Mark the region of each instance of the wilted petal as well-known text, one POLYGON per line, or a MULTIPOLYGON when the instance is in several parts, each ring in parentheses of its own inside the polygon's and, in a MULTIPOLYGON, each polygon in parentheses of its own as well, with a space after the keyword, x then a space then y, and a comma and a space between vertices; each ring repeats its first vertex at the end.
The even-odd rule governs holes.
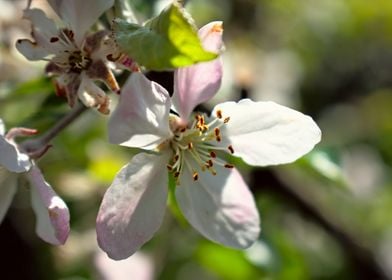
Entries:
MULTIPOLYGON (((215 95, 221 85, 222 73, 222 61, 220 57, 212 61, 200 63, 192 66, 176 69, 174 76, 174 86, 173 103, 176 110, 180 115, 183 120, 187 120, 192 111, 197 105, 210 99, 215 95)), ((222 47, 222 36, 223 30, 221 22, 212 22, 200 29, 199 36, 202 41, 204 48, 210 51, 218 53, 222 47)))
POLYGON ((238 102, 228 102, 217 105, 214 109, 212 114, 215 115, 217 110, 221 110, 223 117, 230 117, 230 121, 221 128, 222 138, 226 137, 227 141, 231 144, 235 151, 234 155, 240 157, 249 164, 253 165, 262 166, 289 163, 294 161, 310 151, 321 139, 321 131, 313 120, 309 117, 299 112, 272 102, 254 102, 248 99, 245 99, 238 102))
POLYGON ((38 236, 45 241, 54 245, 59 245, 64 244, 68 236, 70 229, 69 220, 70 218, 68 208, 62 199, 57 195, 49 184, 44 179, 41 172, 35 164, 27 174, 27 177, 31 184, 31 196, 32 206, 37 218, 36 231, 38 236))
POLYGON ((85 33, 93 24, 97 22, 100 16, 114 4, 114 0, 48 0, 49 3, 53 9, 65 22, 69 24, 70 28, 75 32, 75 39, 79 47, 85 35, 85 33))
POLYGON ((0 166, 0 223, 2 222, 16 192, 17 188, 17 175, 13 174, 9 172, 4 168, 0 166))
POLYGON ((158 84, 150 81, 141 73, 135 72, 130 77, 123 88, 120 97, 119 104, 111 116, 108 124, 109 136, 109 142, 131 147, 148 148, 156 147, 163 139, 167 139, 170 135, 169 123, 170 99, 169 95, 165 89, 158 84))
POLYGON ((113 92, 118 93, 119 93, 120 89, 118 84, 113 73, 112 72, 105 63, 101 60, 97 59, 97 60, 93 61, 91 65, 87 71, 86 70, 86 75, 90 78, 94 80, 99 80, 105 83, 113 92))
POLYGON ((2 136, 0 136, 0 165, 5 167, 8 171, 20 173, 21 172, 25 172, 30 169, 31 165, 30 159, 27 154, 21 153, 13 143, 11 143, 2 136))
POLYGON ((59 32, 55 24, 51 19, 47 18, 45 14, 42 10, 38 9, 28 9, 24 11, 24 18, 30 20, 32 24, 32 34, 35 42, 25 39, 18 40, 16 44, 16 48, 29 60, 40 60, 47 56, 51 54, 55 54, 60 46, 60 42, 58 41, 53 42, 51 38, 57 37, 59 32))
POLYGON ((258 212, 253 197, 238 171, 235 169, 229 169, 218 166, 216 167, 217 175, 213 176, 209 171, 199 172, 199 179, 195 182, 186 167, 180 178, 180 184, 176 190, 176 195, 178 203, 183 213, 190 223, 195 228, 206 237, 211 240, 231 247, 243 249, 249 247, 258 237, 260 230, 260 222, 258 212))
POLYGON ((118 260, 127 258, 134 253, 146 242, 151 239, 160 226, 164 215, 164 211, 166 206, 168 177, 166 168, 164 167, 168 160, 169 154, 156 155, 141 153, 134 156, 130 163, 123 167, 117 175, 112 184, 105 194, 97 218, 97 235, 99 246, 113 259, 118 260))

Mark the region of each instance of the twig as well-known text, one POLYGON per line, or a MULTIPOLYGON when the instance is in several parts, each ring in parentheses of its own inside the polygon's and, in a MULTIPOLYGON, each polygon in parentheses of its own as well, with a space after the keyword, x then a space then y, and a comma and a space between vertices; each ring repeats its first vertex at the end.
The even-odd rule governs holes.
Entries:
POLYGON ((77 103, 73 109, 62 118, 52 127, 41 136, 37 138, 25 141, 19 145, 21 149, 28 153, 34 153, 41 150, 46 148, 50 143, 50 141, 54 138, 77 118, 88 108, 81 103, 77 103))

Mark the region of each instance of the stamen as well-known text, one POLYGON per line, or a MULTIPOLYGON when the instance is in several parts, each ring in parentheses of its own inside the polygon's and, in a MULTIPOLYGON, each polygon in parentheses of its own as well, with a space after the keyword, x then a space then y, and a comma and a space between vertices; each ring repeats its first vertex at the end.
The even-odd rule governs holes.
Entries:
POLYGON ((230 118, 231 117, 226 117, 224 120, 224 122, 225 124, 229 122, 230 118))
POLYGON ((221 119, 222 117, 222 111, 221 110, 217 110, 216 113, 217 118, 221 119))
POLYGON ((194 175, 192 176, 194 181, 197 181, 198 179, 198 173, 196 171, 192 174, 194 175))
POLYGON ((213 166, 213 162, 211 159, 206 162, 207 163, 206 166, 208 167, 212 167, 213 166))
POLYGON ((190 142, 188 144, 188 149, 193 149, 193 144, 194 143, 190 142))
POLYGON ((51 37, 50 39, 50 43, 54 43, 60 40, 59 39, 58 37, 51 37))
POLYGON ((234 155, 234 150, 231 144, 230 146, 229 144, 228 149, 232 155, 233 153, 234 155))
POLYGON ((224 167, 230 169, 234 168, 234 166, 230 164, 225 164, 224 167))
POLYGON ((210 155, 212 158, 216 158, 217 155, 216 154, 213 150, 212 152, 211 150, 210 155))
POLYGON ((177 171, 174 173, 174 177, 177 178, 178 178, 180 174, 181 173, 177 171))
POLYGON ((217 137, 220 135, 220 131, 219 128, 215 128, 214 130, 216 138, 217 137))
POLYGON ((172 171, 173 170, 173 166, 172 166, 168 164, 167 167, 168 171, 172 171))

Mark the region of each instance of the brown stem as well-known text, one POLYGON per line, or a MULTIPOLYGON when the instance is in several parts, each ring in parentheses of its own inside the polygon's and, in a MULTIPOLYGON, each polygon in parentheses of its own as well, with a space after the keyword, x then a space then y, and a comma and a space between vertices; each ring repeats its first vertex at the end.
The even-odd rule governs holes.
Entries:
POLYGON ((37 151, 44 149, 49 145, 50 141, 54 138, 63 130, 84 112, 87 108, 81 103, 77 103, 73 109, 62 118, 51 128, 47 131, 41 136, 37 138, 26 141, 20 144, 20 148, 29 154, 33 154, 37 151))

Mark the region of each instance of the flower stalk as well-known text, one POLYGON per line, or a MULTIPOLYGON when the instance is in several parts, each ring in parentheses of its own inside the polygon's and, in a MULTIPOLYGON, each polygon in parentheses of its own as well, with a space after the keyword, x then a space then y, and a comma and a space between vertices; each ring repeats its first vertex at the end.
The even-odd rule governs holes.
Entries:
MULTIPOLYGON (((50 146, 50 141, 52 140, 59 134, 75 120, 84 112, 88 109, 81 103, 79 101, 75 106, 48 130, 44 134, 39 137, 34 139, 30 139, 20 144, 20 148, 28 154, 35 154, 40 151, 46 151, 50 146)), ((38 155, 42 156, 43 154, 38 155)))

